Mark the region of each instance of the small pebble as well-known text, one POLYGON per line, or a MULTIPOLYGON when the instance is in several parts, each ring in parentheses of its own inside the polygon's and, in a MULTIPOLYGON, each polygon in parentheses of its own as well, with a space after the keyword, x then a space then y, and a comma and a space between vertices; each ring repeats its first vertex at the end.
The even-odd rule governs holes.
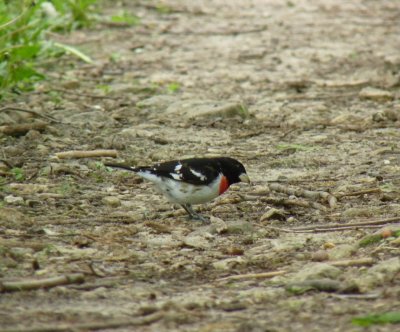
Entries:
POLYGON ((105 196, 107 197, 103 197, 102 202, 106 205, 112 207, 119 207, 121 205, 121 201, 117 197, 111 196, 105 196))
POLYGON ((326 242, 326 244, 325 242, 323 246, 324 248, 325 249, 331 249, 335 247, 335 244, 331 242, 326 242))
POLYGON ((285 212, 281 210, 275 208, 271 208, 261 216, 260 220, 261 222, 273 219, 276 220, 284 220, 286 219, 285 212))
POLYGON ((324 250, 319 250, 312 254, 311 259, 312 261, 319 262, 325 261, 329 260, 329 254, 324 250))
POLYGON ((368 99, 376 101, 383 101, 392 100, 394 99, 394 95, 390 91, 369 87, 365 87, 367 88, 362 89, 359 94, 359 97, 363 99, 368 99))
POLYGON ((11 195, 7 195, 9 196, 4 197, 4 201, 9 204, 18 205, 23 204, 24 201, 22 197, 18 197, 11 195))

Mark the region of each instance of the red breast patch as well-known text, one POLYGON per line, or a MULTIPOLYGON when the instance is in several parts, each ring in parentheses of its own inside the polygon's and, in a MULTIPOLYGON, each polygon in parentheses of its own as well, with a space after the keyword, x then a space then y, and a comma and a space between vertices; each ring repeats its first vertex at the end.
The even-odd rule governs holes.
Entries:
POLYGON ((229 187, 229 183, 227 178, 224 176, 222 176, 219 187, 219 195, 223 194, 229 187))

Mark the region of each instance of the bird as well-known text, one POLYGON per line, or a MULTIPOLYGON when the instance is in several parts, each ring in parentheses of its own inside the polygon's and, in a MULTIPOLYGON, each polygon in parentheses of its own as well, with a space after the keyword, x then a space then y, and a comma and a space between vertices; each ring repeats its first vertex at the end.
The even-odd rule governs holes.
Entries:
POLYGON ((165 196, 171 203, 178 204, 186 211, 191 219, 208 222, 208 219, 197 213, 193 209, 192 205, 205 203, 210 201, 221 195, 233 184, 241 182, 250 183, 249 177, 243 164, 237 160, 230 157, 212 157, 207 158, 194 158, 166 161, 168 162, 157 163, 151 166, 143 166, 133 167, 122 164, 104 163, 106 167, 116 168, 134 172, 139 176, 153 183, 157 191, 165 196))

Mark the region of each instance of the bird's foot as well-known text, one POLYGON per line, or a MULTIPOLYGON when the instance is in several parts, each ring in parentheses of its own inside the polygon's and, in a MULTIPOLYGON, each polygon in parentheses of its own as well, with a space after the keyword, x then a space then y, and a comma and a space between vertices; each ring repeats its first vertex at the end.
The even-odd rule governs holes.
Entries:
POLYGON ((210 224, 210 220, 209 218, 196 213, 197 214, 192 214, 188 216, 190 220, 195 221, 201 222, 206 224, 210 224))
POLYGON ((182 205, 182 206, 188 214, 190 219, 191 220, 198 221, 209 224, 210 222, 211 221, 207 218, 195 212, 191 206, 192 205, 184 204, 186 205, 182 205))

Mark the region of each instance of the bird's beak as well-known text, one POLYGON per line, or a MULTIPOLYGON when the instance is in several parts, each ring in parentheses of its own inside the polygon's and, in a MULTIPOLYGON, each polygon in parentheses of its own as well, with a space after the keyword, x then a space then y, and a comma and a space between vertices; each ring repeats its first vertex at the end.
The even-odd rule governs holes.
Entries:
POLYGON ((239 178, 241 181, 242 182, 244 182, 250 184, 250 180, 247 174, 245 173, 244 173, 240 175, 239 178))

